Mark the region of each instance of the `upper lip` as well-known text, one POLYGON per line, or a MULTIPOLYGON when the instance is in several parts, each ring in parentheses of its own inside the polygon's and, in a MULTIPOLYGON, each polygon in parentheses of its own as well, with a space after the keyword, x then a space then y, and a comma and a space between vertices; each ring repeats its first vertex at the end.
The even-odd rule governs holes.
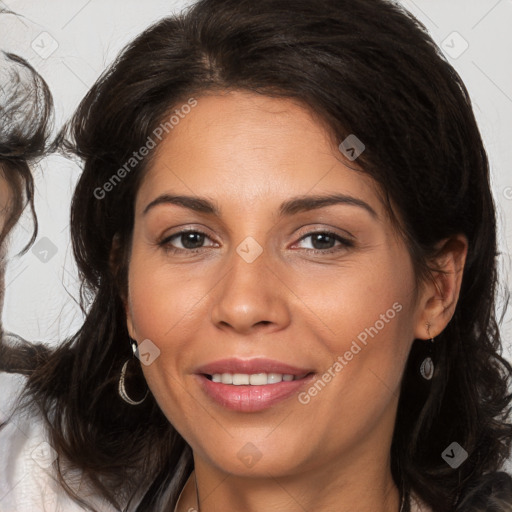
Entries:
POLYGON ((201 366, 196 369, 196 373, 210 375, 226 373, 252 374, 265 373, 271 373, 288 374, 296 376, 302 376, 313 371, 309 368, 300 368, 275 360, 263 358, 255 358, 246 360, 237 358, 229 358, 215 361, 201 366))

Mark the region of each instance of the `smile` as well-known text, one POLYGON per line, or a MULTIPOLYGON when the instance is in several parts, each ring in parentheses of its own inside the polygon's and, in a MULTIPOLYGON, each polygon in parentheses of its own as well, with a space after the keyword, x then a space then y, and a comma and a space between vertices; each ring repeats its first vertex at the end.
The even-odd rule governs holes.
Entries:
POLYGON ((244 373, 218 373, 206 376, 213 382, 236 386, 245 385, 257 386, 277 384, 283 381, 289 382, 303 378, 308 374, 298 376, 290 374, 270 373, 242 374, 244 373))
POLYGON ((233 374, 225 373, 210 375, 204 374, 194 375, 202 391, 211 402, 223 409, 246 413, 253 413, 265 410, 280 405, 285 405, 288 398, 293 397, 308 387, 315 377, 316 373, 309 373, 305 375, 295 376, 288 374, 263 373, 255 374, 233 374), (228 383, 223 383, 224 378, 228 383))

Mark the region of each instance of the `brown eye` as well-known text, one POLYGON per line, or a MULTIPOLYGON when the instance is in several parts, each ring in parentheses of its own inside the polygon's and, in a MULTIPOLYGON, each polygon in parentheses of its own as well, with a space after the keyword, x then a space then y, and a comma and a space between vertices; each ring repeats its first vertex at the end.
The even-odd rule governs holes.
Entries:
POLYGON ((311 247, 305 247, 306 249, 310 249, 316 252, 320 252, 327 253, 345 249, 354 246, 353 242, 335 233, 322 231, 309 233, 301 238, 299 242, 309 239, 311 239, 311 247))
POLYGON ((312 244, 315 249, 328 249, 333 247, 336 242, 336 238, 328 234, 324 233, 316 233, 313 235, 311 235, 312 244))
POLYGON ((187 230, 185 231, 181 231, 165 238, 158 244, 169 250, 178 252, 183 251, 195 252, 209 246, 204 246, 205 240, 210 238, 206 234, 200 231, 192 230, 187 230))
POLYGON ((178 239, 181 243, 184 248, 188 249, 192 249, 197 248, 202 246, 204 242, 205 236, 204 234, 197 232, 186 232, 188 233, 183 233, 179 235, 178 239))

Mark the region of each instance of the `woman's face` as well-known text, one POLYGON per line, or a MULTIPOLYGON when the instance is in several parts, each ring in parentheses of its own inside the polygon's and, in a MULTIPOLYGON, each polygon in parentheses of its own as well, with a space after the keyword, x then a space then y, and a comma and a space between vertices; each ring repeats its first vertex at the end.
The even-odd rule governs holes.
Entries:
POLYGON ((342 153, 334 147, 320 124, 303 108, 292 102, 240 91, 197 98, 197 105, 186 110, 161 144, 137 194, 127 302, 128 327, 132 337, 142 344, 142 366, 149 386, 165 415, 191 446, 197 459, 231 474, 282 475, 357 460, 363 467, 368 461, 387 460, 394 423, 401 377, 412 341, 422 333, 423 320, 415 287, 414 270, 406 247, 393 228, 371 178, 344 166, 342 153))

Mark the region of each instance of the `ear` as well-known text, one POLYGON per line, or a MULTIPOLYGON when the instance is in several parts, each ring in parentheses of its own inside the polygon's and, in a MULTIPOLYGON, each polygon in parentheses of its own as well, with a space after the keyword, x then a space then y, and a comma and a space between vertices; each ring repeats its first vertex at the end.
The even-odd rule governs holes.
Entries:
POLYGON ((457 235, 438 243, 436 253, 430 260, 428 265, 432 268, 431 275, 423 283, 418 302, 418 319, 415 331, 415 337, 419 339, 429 339, 438 335, 444 330, 453 316, 459 297, 467 254, 468 246, 467 238, 463 235, 457 235))

